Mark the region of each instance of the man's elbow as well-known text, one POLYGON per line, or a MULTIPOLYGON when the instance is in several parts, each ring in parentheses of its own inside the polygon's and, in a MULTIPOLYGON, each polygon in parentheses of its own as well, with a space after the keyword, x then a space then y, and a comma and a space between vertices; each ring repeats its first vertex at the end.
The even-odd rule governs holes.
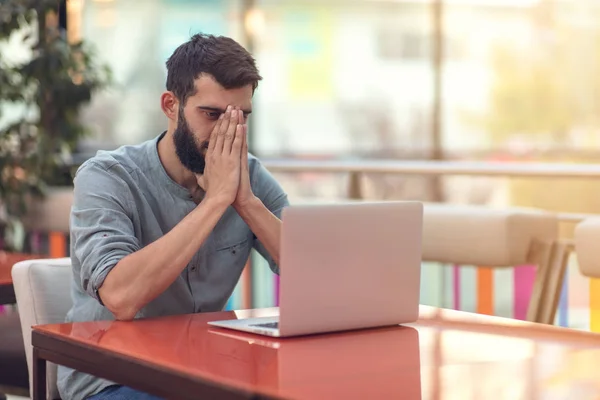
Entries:
POLYGON ((139 310, 127 296, 116 291, 112 291, 108 288, 102 286, 98 292, 102 302, 107 309, 112 313, 116 320, 125 321, 130 321, 134 319, 139 310))
POLYGON ((130 308, 124 307, 120 309, 116 309, 113 311, 111 310, 116 320, 121 321, 133 321, 138 311, 133 308, 129 307, 130 308))

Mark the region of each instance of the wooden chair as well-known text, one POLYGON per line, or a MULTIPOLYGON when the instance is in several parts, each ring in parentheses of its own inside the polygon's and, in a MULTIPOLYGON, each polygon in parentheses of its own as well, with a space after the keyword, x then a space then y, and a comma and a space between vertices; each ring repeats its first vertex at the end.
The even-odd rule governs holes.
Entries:
POLYGON ((553 262, 553 252, 558 240, 558 220, 555 214, 538 210, 522 208, 494 209, 482 206, 439 204, 426 204, 424 210, 423 243, 423 260, 452 264, 482 266, 494 268, 505 268, 536 264, 537 268, 533 291, 527 314, 527 320, 535 322, 553 323, 549 320, 548 301, 548 284, 552 279, 556 279, 555 274, 550 272, 553 262))

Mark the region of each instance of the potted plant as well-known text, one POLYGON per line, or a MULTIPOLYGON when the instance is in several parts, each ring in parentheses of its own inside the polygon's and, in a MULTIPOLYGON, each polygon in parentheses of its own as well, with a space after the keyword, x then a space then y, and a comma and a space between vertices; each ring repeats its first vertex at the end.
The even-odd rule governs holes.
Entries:
MULTIPOLYGON (((24 221, 27 215, 42 208, 39 203, 51 193, 48 188, 59 186, 72 186, 69 158, 79 140, 88 133, 84 122, 79 119, 80 111, 84 105, 88 104, 95 92, 107 86, 110 80, 110 72, 107 67, 98 65, 90 46, 84 42, 70 43, 66 38, 66 32, 59 27, 58 18, 59 7, 65 3, 58 0, 4 0, 0 5, 0 42, 17 39, 22 47, 30 50, 31 54, 27 61, 15 64, 0 55, 0 105, 13 104, 20 110, 15 117, 14 107, 9 120, 5 117, 0 129, 0 222, 2 226, 3 249, 17 252, 22 249, 25 234, 24 221)), ((3 116, 0 107, 0 122, 3 116)))

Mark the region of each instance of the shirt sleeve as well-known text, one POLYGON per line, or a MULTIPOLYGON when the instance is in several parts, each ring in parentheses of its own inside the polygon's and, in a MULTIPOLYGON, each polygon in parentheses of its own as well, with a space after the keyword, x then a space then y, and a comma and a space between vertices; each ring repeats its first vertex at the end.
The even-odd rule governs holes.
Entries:
POLYGON ((79 282, 83 290, 102 304, 98 291, 111 269, 123 258, 140 249, 140 244, 135 235, 134 226, 132 218, 133 202, 130 189, 124 180, 105 168, 92 162, 88 162, 79 169, 74 180, 74 194, 70 222, 72 255, 75 259, 74 265, 79 265, 79 271, 75 268, 75 274, 79 273, 79 282))
MULTIPOLYGON (((271 213, 281 219, 281 215, 284 208, 290 205, 286 193, 277 181, 267 169, 262 164, 258 159, 253 158, 252 162, 256 164, 252 170, 251 186, 255 194, 263 203, 271 213)), ((256 236, 254 236, 254 248, 268 263, 270 268, 274 273, 279 274, 279 268, 264 246, 256 236)))

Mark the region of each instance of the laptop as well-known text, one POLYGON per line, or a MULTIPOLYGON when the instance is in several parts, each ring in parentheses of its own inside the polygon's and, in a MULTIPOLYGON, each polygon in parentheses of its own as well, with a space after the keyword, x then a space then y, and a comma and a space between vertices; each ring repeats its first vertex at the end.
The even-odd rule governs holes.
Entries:
POLYGON ((417 321, 419 308, 423 206, 418 202, 395 202, 359 202, 353 203, 292 205, 283 210, 280 255, 280 292, 278 316, 214 321, 208 323, 214 326, 276 337, 288 337, 396 325, 417 321))

